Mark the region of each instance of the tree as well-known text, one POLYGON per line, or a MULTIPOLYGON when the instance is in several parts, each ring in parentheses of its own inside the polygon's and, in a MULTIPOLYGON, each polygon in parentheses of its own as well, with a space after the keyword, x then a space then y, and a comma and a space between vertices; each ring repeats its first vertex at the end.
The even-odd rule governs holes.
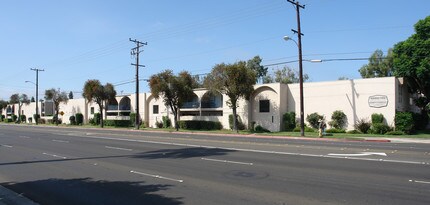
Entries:
POLYGON ((30 100, 26 94, 21 94, 16 93, 11 96, 10 99, 9 103, 12 104, 18 104, 18 122, 21 122, 21 109, 23 104, 27 104, 26 105, 30 104, 30 100))
POLYGON ((68 95, 69 100, 70 99, 73 99, 74 95, 73 97, 73 92, 71 90, 68 95))
POLYGON ((360 74, 363 78, 368 78, 383 77, 392 76, 393 64, 393 50, 389 49, 387 53, 387 56, 384 56, 383 51, 378 49, 371 55, 369 59, 369 63, 367 65, 363 65, 359 70, 360 74))
POLYGON ((216 91, 226 95, 229 97, 227 104, 233 111, 233 127, 238 133, 237 123, 238 125, 237 112, 238 107, 237 103, 240 98, 249 99, 251 95, 254 90, 253 86, 255 85, 257 79, 255 70, 249 69, 245 61, 240 61, 233 64, 221 64, 215 65, 210 74, 207 75, 205 81, 204 80, 205 87, 212 91, 212 92, 216 91))
POLYGON ((268 68, 261 65, 262 59, 258 56, 256 56, 252 59, 248 60, 246 65, 248 69, 249 69, 253 70, 256 74, 257 79, 256 82, 258 82, 258 79, 262 79, 262 81, 267 74, 268 70, 268 68))
MULTIPOLYGON (((299 73, 296 71, 295 71, 288 67, 283 67, 282 69, 278 69, 274 71, 274 77, 266 76, 263 80, 264 83, 272 83, 274 82, 288 84, 295 83, 299 83, 299 73)), ((304 82, 308 80, 309 78, 310 77, 306 74, 303 75, 303 80, 304 82)))
POLYGON ((7 107, 8 103, 7 101, 1 100, 0 101, 0 117, 3 113, 3 109, 5 109, 7 107))
POLYGON ((157 99, 162 97, 165 105, 169 107, 172 110, 174 117, 175 128, 177 132, 179 128, 178 117, 178 112, 180 107, 186 102, 192 99, 193 93, 193 89, 197 87, 197 84, 194 77, 191 76, 187 71, 183 71, 176 76, 174 75, 172 70, 166 70, 162 72, 151 76, 149 81, 149 85, 151 90, 151 94, 157 99))
POLYGON ((67 101, 69 100, 66 92, 61 92, 60 89, 56 90, 54 88, 50 88, 52 89, 45 90, 45 100, 49 100, 53 101, 55 107, 55 111, 54 120, 56 125, 60 124, 59 123, 59 119, 58 115, 59 115, 60 104, 61 102, 65 103, 69 102, 67 101))
POLYGON ((30 101, 33 102, 35 102, 35 98, 32 96, 30 101))
POLYGON ((84 83, 83 93, 83 97, 89 102, 94 102, 99 105, 100 115, 100 124, 103 129, 104 125, 104 121, 103 114, 104 104, 106 104, 106 101, 114 99, 116 95, 116 92, 113 85, 107 82, 105 86, 101 85, 100 81, 95 79, 91 80, 87 80, 85 84, 84 83))
POLYGON ((414 101, 417 106, 421 109, 423 115, 422 116, 427 118, 428 107, 430 100, 430 15, 424 19, 420 20, 414 25, 415 29, 415 34, 414 34, 404 41, 400 42, 395 45, 393 50, 394 66, 394 75, 397 77, 404 77, 409 89, 410 93, 417 94, 417 96, 414 101))

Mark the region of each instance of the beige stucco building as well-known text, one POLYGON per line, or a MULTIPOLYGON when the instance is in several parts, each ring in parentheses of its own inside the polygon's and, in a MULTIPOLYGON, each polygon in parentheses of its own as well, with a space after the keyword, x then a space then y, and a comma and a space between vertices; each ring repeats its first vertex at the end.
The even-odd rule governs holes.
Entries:
MULTIPOLYGON (((337 110, 343 111, 347 117, 347 129, 353 129, 354 123, 360 119, 369 119, 372 113, 382 113, 388 125, 394 126, 395 111, 404 111, 414 109, 405 84, 401 78, 386 77, 384 78, 377 78, 353 80, 343 80, 327 82, 314 82, 304 83, 304 116, 315 112, 325 116, 326 120, 330 122, 332 113, 337 110)), ((272 131, 279 131, 283 129, 282 117, 285 112, 295 112, 299 118, 300 105, 299 100, 299 84, 287 84, 273 83, 254 85, 255 90, 249 101, 242 99, 239 103, 238 114, 244 124, 248 126, 252 122, 272 131)), ((220 121, 225 129, 229 129, 228 116, 233 113, 227 104, 228 97, 218 93, 214 94, 205 89, 195 89, 193 100, 184 104, 180 111, 180 120, 197 120, 220 121)), ((156 122, 161 120, 163 116, 168 116, 173 119, 173 115, 164 104, 162 99, 156 99, 149 93, 141 93, 139 97, 140 107, 139 114, 148 127, 155 127, 156 122)), ((122 95, 109 102, 107 108, 104 112, 106 119, 129 119, 128 115, 135 110, 136 95, 122 95)), ((83 99, 72 99, 66 104, 60 104, 60 110, 65 114, 61 117, 64 123, 69 123, 69 117, 78 113, 83 113, 85 123, 93 117, 95 113, 99 112, 98 105, 93 103, 88 103, 83 99)), ((35 103, 22 106, 22 113, 29 117, 35 113, 35 103)), ((18 115, 18 108, 16 104, 14 110, 6 108, 5 113, 18 115)), ((45 107, 41 103, 40 108, 45 107)))

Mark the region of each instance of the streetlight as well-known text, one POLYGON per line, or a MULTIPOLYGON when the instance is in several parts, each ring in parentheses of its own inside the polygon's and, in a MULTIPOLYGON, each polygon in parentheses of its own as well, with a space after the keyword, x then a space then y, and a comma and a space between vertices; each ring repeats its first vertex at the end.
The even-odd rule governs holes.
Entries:
MULTIPOLYGON (((305 136, 304 131, 304 103, 303 84, 303 67, 302 62, 303 64, 302 53, 301 39, 300 26, 299 29, 298 35, 299 39, 299 42, 297 42, 293 39, 288 36, 284 36, 283 39, 286 41, 292 40, 298 47, 299 53, 299 81, 300 99, 300 124, 301 136, 305 136)), ((310 60, 310 62, 320 62, 320 60, 310 60)))

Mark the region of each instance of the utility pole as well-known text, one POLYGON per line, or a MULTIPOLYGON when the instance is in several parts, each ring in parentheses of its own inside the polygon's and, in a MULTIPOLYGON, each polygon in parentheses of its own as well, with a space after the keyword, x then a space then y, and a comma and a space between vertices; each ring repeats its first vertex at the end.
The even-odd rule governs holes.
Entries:
POLYGON ((136 109, 135 128, 139 130, 140 124, 139 103, 139 67, 144 67, 144 65, 140 65, 139 62, 139 54, 144 51, 140 51, 140 48, 147 44, 147 42, 144 43, 135 39, 133 41, 130 37, 129 40, 130 41, 136 44, 136 47, 132 48, 131 50, 131 54, 132 56, 136 56, 136 63, 134 64, 132 63, 130 64, 136 66, 136 109))
POLYGON ((39 113, 38 104, 39 104, 38 99, 38 74, 40 71, 44 71, 43 69, 33 68, 30 69, 36 72, 36 117, 35 121, 37 126, 38 124, 39 113))
POLYGON ((303 5, 299 5, 301 4, 297 1, 293 0, 286 0, 295 6, 296 7, 297 21, 297 30, 292 29, 292 31, 298 35, 298 40, 299 60, 299 77, 300 97, 300 124, 301 136, 305 136, 304 129, 304 103, 303 84, 303 67, 302 62, 303 64, 302 53, 302 49, 301 38, 303 34, 302 32, 301 34, 300 17, 300 8, 304 9, 306 7, 303 5))

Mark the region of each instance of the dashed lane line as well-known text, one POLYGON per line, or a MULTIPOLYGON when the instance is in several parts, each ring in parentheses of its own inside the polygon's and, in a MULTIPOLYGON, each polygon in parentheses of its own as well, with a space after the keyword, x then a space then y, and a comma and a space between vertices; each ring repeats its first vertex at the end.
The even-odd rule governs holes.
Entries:
POLYGON ((132 170, 129 172, 132 173, 145 176, 161 179, 172 181, 178 182, 180 183, 184 182, 184 180, 176 179, 171 178, 158 175, 145 173, 132 170))
POLYGON ((241 162, 236 161, 222 160, 217 159, 205 158, 201 158, 202 160, 211 161, 217 162, 228 163, 236 164, 247 165, 251 165, 252 167, 253 163, 241 162))

